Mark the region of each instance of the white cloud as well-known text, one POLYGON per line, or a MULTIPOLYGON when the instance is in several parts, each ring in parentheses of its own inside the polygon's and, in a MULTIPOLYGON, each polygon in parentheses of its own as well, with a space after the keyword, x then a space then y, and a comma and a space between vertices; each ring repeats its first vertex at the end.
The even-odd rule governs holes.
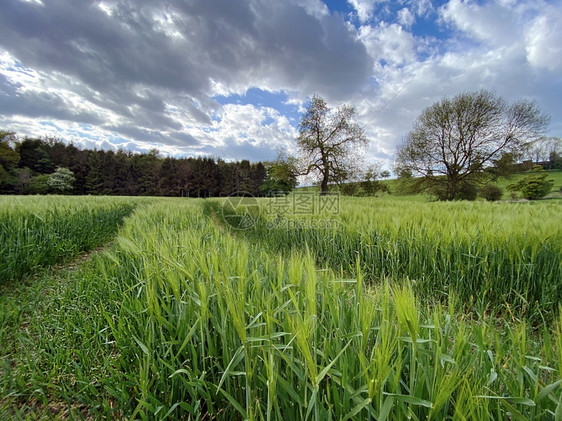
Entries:
MULTIPOLYGON (((262 107, 251 105, 225 104, 218 113, 217 118, 209 128, 209 132, 212 138, 217 140, 228 154, 232 147, 245 146, 247 155, 252 155, 252 147, 267 149, 271 152, 268 157, 261 157, 261 159, 274 159, 276 150, 280 147, 286 147, 290 149, 297 134, 296 130, 285 116, 281 115, 277 110, 269 107, 262 107)), ((243 158, 238 155, 238 159, 243 158)))
POLYGON ((449 24, 460 31, 461 36, 452 36, 442 41, 430 38, 415 37, 405 29, 390 25, 364 26, 360 29, 360 38, 374 57, 385 58, 390 64, 375 66, 373 76, 376 83, 368 92, 353 100, 362 121, 373 141, 368 153, 373 157, 384 160, 390 166, 396 147, 402 138, 412 127, 415 120, 424 108, 446 96, 453 96, 461 92, 488 89, 493 91, 510 101, 525 98, 536 100, 540 108, 554 117, 549 132, 556 136, 562 136, 562 122, 557 116, 562 114, 562 104, 559 100, 562 89, 562 80, 551 73, 561 68, 559 44, 560 34, 560 9, 542 4, 520 2, 509 6, 506 2, 480 5, 470 2, 463 3, 453 0, 441 12, 449 24), (508 21, 498 25, 491 25, 497 16, 509 16, 508 21), (430 52, 422 60, 414 53, 424 49, 430 52))
POLYGON ((444 22, 448 23, 457 28, 466 34, 474 37, 479 40, 492 44, 497 45, 509 43, 515 41, 521 37, 519 27, 521 22, 517 10, 509 7, 505 7, 498 3, 491 2, 481 5, 471 1, 454 0, 450 0, 447 4, 440 8, 440 14, 444 22))
POLYGON ((398 24, 390 24, 382 23, 377 26, 362 26, 359 31, 359 38, 365 45, 372 58, 377 61, 384 60, 392 65, 400 65, 416 61, 415 42, 414 36, 410 32, 406 31, 398 24))
POLYGON ((543 10, 543 14, 535 18, 527 28, 525 35, 527 58, 530 64, 537 67, 545 68, 551 71, 562 71, 562 9, 551 6, 546 6, 543 10))
POLYGON ((414 12, 416 16, 425 16, 430 13, 429 12, 433 10, 433 6, 432 5, 431 0, 413 0, 412 2, 411 0, 412 9, 414 12))
POLYGON ((127 2, 104 0, 88 6, 61 0, 40 7, 30 3, 7 3, 0 16, 3 35, 0 39, 0 127, 14 130, 21 134, 56 136, 86 147, 127 147, 137 151, 157 148, 165 154, 192 155, 210 154, 235 159, 272 159, 278 146, 294 146, 298 122, 267 106, 233 104, 221 105, 212 98, 217 95, 241 94, 253 87, 272 93, 283 93, 284 104, 296 105, 301 113, 307 97, 317 92, 333 107, 345 101, 353 104, 373 141, 366 159, 384 159, 390 168, 395 148, 424 108, 445 96, 482 88, 491 89, 511 101, 524 97, 537 100, 538 105, 553 116, 550 135, 562 136, 562 94, 561 3, 527 0, 450 1, 436 11, 429 0, 403 0, 395 3, 382 0, 348 0, 356 12, 353 18, 331 13, 321 0, 260 1, 204 0, 169 3, 158 0, 139 0, 132 9, 127 2), (433 19, 432 36, 420 35, 416 19, 426 25, 433 19))
POLYGON ((489 2, 482 5, 469 1, 452 0, 440 9, 440 15, 443 21, 458 29, 468 36, 473 38, 495 49, 508 48, 518 48, 525 52, 528 63, 535 67, 556 71, 562 69, 562 3, 551 4, 543 1, 531 1, 499 0, 495 2, 489 2))
POLYGON ((398 22, 402 25, 407 28, 411 27, 415 20, 415 18, 408 8, 404 8, 398 11, 398 22))
POLYGON ((381 2, 381 0, 347 0, 350 5, 356 10, 358 18, 359 18, 360 22, 364 23, 371 19, 374 9, 376 4, 381 2))

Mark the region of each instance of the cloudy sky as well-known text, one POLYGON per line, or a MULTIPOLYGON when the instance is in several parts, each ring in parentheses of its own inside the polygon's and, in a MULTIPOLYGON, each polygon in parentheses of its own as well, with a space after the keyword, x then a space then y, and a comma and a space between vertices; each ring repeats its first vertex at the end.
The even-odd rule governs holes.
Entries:
POLYGON ((330 105, 353 104, 372 141, 367 156, 369 160, 385 160, 389 169, 397 146, 423 108, 444 97, 468 90, 489 89, 511 101, 521 98, 533 99, 552 118, 548 134, 562 137, 562 0, 525 0, 467 1, 398 0, 102 0, 0 0, 0 127, 25 135, 58 137, 83 147, 145 151, 155 147, 168 156, 211 155, 229 160, 264 160, 273 158, 278 147, 294 148, 300 114, 313 93, 324 97, 330 105))

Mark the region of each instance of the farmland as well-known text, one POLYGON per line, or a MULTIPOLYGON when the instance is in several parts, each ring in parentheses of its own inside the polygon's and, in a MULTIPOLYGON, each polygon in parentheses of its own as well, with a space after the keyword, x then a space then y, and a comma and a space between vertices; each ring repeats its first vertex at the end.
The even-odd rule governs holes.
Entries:
POLYGON ((562 322, 559 304, 562 300, 562 231, 559 223, 562 205, 558 200, 529 203, 428 203, 386 198, 337 198, 337 202, 323 203, 313 192, 295 196, 241 201, 230 207, 225 199, 95 198, 0 198, 3 279, 0 295, 0 418, 222 419, 553 419, 562 413, 562 322), (105 243, 104 247, 76 265, 71 259, 105 243))

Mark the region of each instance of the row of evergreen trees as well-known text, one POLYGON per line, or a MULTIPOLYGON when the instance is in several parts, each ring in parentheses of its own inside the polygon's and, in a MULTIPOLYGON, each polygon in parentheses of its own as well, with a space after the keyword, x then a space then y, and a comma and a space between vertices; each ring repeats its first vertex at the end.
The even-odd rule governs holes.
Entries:
POLYGON ((30 138, 20 139, 10 132, 0 131, 0 194, 36 194, 55 193, 53 179, 59 168, 68 168, 74 177, 71 188, 67 190, 72 194, 171 196, 207 197, 226 196, 237 191, 249 192, 254 195, 263 195, 274 190, 288 190, 296 184, 294 179, 282 180, 275 177, 273 169, 274 164, 264 163, 251 163, 247 160, 236 162, 226 162, 220 159, 204 158, 183 158, 161 157, 156 150, 141 154, 120 150, 116 152, 111 151, 79 149, 72 144, 67 144, 57 139, 42 139, 30 138))

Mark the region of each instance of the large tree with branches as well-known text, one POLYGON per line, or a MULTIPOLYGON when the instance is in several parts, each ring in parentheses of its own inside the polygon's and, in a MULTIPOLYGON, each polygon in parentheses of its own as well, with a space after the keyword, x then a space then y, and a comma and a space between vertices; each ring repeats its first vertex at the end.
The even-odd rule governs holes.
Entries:
POLYGON ((499 174, 489 169, 507 153, 515 156, 542 136, 550 119, 542 113, 535 103, 523 99, 510 105, 502 98, 486 90, 477 92, 463 93, 452 98, 446 98, 425 109, 415 123, 413 129, 406 137, 398 151, 397 164, 397 172, 408 172, 416 176, 419 190, 429 191, 437 195, 440 199, 451 200, 462 198, 462 192, 486 182, 499 174))
POLYGON ((302 162, 301 175, 313 175, 319 179, 321 188, 321 194, 327 194, 330 183, 340 184, 344 181, 350 179, 357 172, 361 150, 369 143, 364 130, 355 120, 355 109, 348 105, 343 105, 334 110, 328 107, 325 100, 317 96, 313 96, 300 122, 297 144, 301 154, 302 162))

